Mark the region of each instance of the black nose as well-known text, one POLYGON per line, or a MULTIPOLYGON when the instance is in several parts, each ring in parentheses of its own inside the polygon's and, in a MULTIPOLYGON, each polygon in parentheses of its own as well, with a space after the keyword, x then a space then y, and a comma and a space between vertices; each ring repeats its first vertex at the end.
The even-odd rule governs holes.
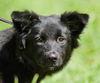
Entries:
POLYGON ((48 60, 51 61, 55 62, 57 59, 57 54, 55 52, 51 52, 48 57, 48 60))

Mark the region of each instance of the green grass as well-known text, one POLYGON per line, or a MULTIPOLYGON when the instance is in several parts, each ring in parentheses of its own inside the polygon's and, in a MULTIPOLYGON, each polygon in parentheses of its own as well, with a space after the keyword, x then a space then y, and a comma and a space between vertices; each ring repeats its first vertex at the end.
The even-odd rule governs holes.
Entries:
MULTIPOLYGON (((88 13, 90 16, 90 18, 89 23, 81 36, 81 40, 79 40, 80 44, 80 47, 74 51, 73 56, 68 64, 63 70, 58 73, 55 74, 51 76, 47 76, 41 83, 100 83, 100 47, 100 0, 0 0, 0 17, 3 17, 9 20, 11 20, 11 19, 10 15, 12 11, 17 10, 23 10, 27 9, 31 11, 34 11, 39 14, 44 15, 56 14, 60 14, 66 11, 76 11, 84 13, 88 13)), ((2 30, 11 27, 11 25, 1 22, 0 23, 0 30, 2 30)))

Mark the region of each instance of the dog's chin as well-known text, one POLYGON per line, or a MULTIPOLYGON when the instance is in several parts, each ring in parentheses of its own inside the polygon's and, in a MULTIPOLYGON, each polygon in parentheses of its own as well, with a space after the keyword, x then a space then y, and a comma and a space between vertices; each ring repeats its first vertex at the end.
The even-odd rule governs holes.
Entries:
POLYGON ((46 70, 51 71, 58 69, 60 66, 61 68, 61 64, 55 63, 51 63, 53 64, 47 63, 49 64, 42 64, 42 68, 46 70))
POLYGON ((59 65, 51 65, 53 66, 48 66, 48 70, 51 70, 52 71, 57 69, 61 66, 59 65))
POLYGON ((56 69, 56 67, 48 67, 48 70, 52 71, 56 69))

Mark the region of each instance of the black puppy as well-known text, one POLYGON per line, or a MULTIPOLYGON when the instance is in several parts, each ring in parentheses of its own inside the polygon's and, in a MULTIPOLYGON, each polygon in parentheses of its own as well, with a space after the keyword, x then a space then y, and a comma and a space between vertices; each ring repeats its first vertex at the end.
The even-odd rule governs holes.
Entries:
POLYGON ((41 16, 34 13, 28 12, 29 11, 20 12, 14 11, 11 16, 13 21, 13 24, 14 28, 10 29, 0 32, 0 73, 2 77, 1 79, 3 82, 4 83, 14 83, 14 75, 18 76, 19 80, 19 83, 31 83, 33 76, 37 73, 39 74, 39 78, 37 82, 38 83, 40 83, 40 80, 44 78, 46 76, 44 75, 49 75, 62 69, 66 64, 70 58, 73 50, 74 48, 78 47, 78 43, 77 39, 78 39, 80 34, 83 30, 88 21, 88 17, 89 18, 87 14, 82 14, 75 12, 73 12, 65 13, 59 16, 57 15, 45 16, 41 16))

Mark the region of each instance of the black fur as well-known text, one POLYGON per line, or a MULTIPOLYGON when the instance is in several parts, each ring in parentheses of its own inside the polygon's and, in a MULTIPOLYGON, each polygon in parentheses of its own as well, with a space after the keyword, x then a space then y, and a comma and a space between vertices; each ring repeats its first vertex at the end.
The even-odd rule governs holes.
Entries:
POLYGON ((88 21, 88 17, 89 18, 87 14, 82 14, 75 12, 65 13, 60 16, 56 15, 46 16, 41 16, 36 14, 32 12, 24 11, 25 12, 14 11, 11 16, 13 21, 13 26, 15 27, 4 31, 1 31, 0 34, 0 77, 2 77, 2 79, 0 81, 3 81, 3 83, 14 83, 14 78, 15 74, 19 79, 19 83, 31 83, 33 76, 37 73, 39 74, 39 78, 37 82, 38 83, 40 83, 40 80, 44 78, 46 76, 44 75, 49 75, 62 69, 66 64, 70 58, 73 50, 75 48, 78 46, 78 42, 77 39, 78 39, 80 34, 83 30, 88 21))

